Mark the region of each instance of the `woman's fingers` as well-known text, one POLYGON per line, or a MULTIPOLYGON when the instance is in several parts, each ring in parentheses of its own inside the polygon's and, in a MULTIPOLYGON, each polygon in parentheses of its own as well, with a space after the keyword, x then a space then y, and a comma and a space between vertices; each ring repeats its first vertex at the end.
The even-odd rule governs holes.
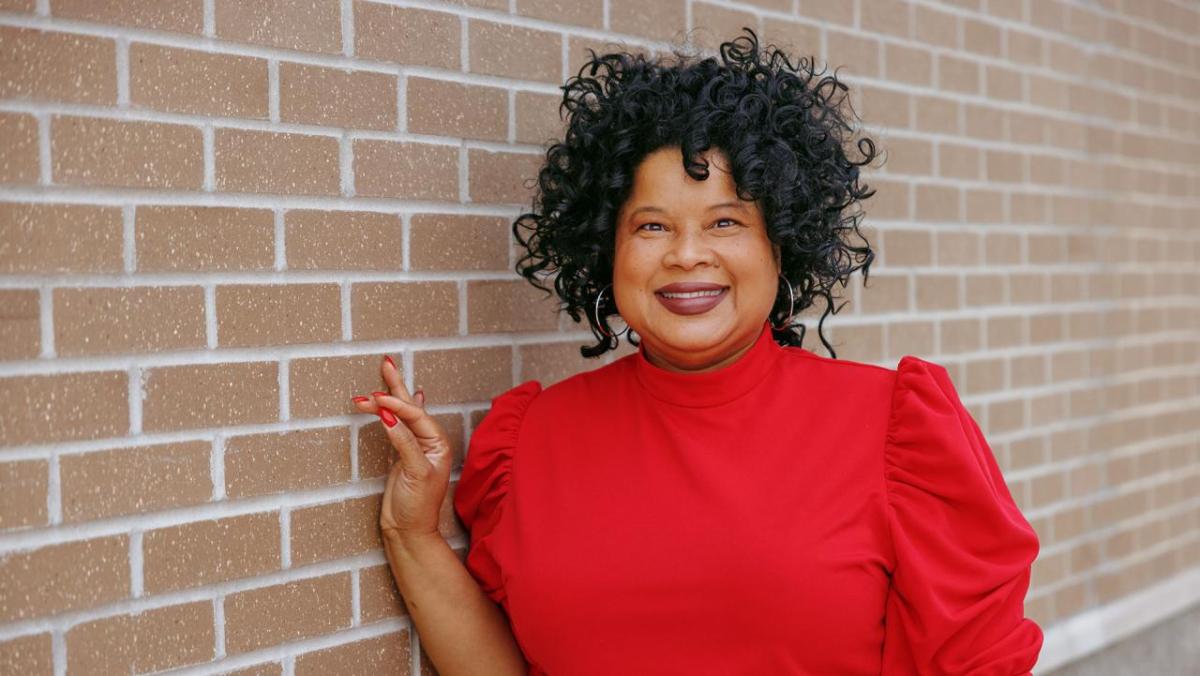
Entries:
POLYGON ((412 397, 405 386, 397 364, 392 360, 390 356, 385 355, 380 366, 381 374, 391 394, 406 401, 412 401, 412 397))
POLYGON ((390 412, 400 421, 404 423, 416 438, 428 445, 444 441, 442 431, 433 418, 426 413, 422 407, 413 402, 405 401, 397 397, 375 393, 374 397, 376 405, 390 412))

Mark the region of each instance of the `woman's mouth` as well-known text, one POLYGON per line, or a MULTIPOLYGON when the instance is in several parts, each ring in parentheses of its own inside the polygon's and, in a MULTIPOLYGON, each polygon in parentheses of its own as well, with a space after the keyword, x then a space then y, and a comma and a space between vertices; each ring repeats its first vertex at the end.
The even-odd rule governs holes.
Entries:
POLYGON ((685 292, 656 292, 655 296, 669 311, 682 315, 693 315, 706 312, 721 302, 727 294, 729 287, 723 287, 719 289, 685 292))

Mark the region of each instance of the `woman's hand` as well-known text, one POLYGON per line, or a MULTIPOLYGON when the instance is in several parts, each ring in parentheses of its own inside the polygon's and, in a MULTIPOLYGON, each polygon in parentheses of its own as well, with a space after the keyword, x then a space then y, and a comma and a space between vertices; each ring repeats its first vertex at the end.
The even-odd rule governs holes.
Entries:
POLYGON ((380 526, 384 539, 403 541, 441 535, 438 528, 440 510, 448 488, 452 459, 451 448, 444 430, 424 409, 424 393, 418 388, 415 398, 408 393, 397 367, 386 355, 379 368, 390 392, 375 392, 371 397, 357 396, 352 399, 360 411, 379 415, 395 452, 382 499, 380 526))

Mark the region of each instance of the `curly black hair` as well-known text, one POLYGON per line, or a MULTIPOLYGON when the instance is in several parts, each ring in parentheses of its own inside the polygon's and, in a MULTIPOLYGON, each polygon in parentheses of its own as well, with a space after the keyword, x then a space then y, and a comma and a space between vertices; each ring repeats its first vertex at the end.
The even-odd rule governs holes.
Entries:
POLYGON ((728 156, 739 199, 759 201, 770 241, 781 246, 782 274, 793 284, 794 304, 783 277, 770 315, 774 340, 781 345, 803 345, 805 325, 789 323, 819 296, 827 301, 817 332, 833 359, 837 355, 820 330, 826 316, 842 308, 834 308, 833 284, 846 286, 850 275, 860 268, 866 281, 874 254, 857 225, 862 213, 849 213, 850 206, 875 194, 859 181, 859 168, 876 158, 874 141, 864 137, 856 143, 863 159, 849 160, 844 145, 852 131, 841 108, 847 86, 834 74, 816 79, 812 59, 800 59, 797 67, 773 44, 761 51, 755 31, 743 26, 747 33, 719 46, 720 59, 693 57, 674 48, 675 62, 622 51, 599 55, 589 48, 591 59, 564 83, 559 113, 568 112, 565 140, 550 145, 538 176, 532 211, 520 215, 511 226, 515 238, 526 251, 516 265, 516 272, 549 295, 543 279, 555 274, 553 285, 564 309, 577 324, 585 314, 598 343, 579 350, 588 359, 618 346, 606 319, 617 311, 611 292, 594 315, 597 294, 612 281, 617 213, 631 191, 635 169, 646 155, 662 147, 680 147, 685 170, 695 180, 707 179, 709 165, 698 156, 714 146, 728 156), (864 246, 852 246, 843 237, 853 234, 863 239, 864 246))

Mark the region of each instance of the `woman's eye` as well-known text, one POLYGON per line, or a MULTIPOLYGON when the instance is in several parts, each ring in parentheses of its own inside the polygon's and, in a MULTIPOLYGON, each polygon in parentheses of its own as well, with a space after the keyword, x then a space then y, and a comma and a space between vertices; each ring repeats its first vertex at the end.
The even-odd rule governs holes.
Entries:
POLYGON ((641 230, 647 228, 651 226, 656 226, 661 227, 661 224, 655 223, 646 223, 639 226, 637 230, 641 230))
POLYGON ((737 221, 736 221, 732 219, 719 219, 716 224, 725 223, 729 223, 733 225, 737 225, 737 221))

